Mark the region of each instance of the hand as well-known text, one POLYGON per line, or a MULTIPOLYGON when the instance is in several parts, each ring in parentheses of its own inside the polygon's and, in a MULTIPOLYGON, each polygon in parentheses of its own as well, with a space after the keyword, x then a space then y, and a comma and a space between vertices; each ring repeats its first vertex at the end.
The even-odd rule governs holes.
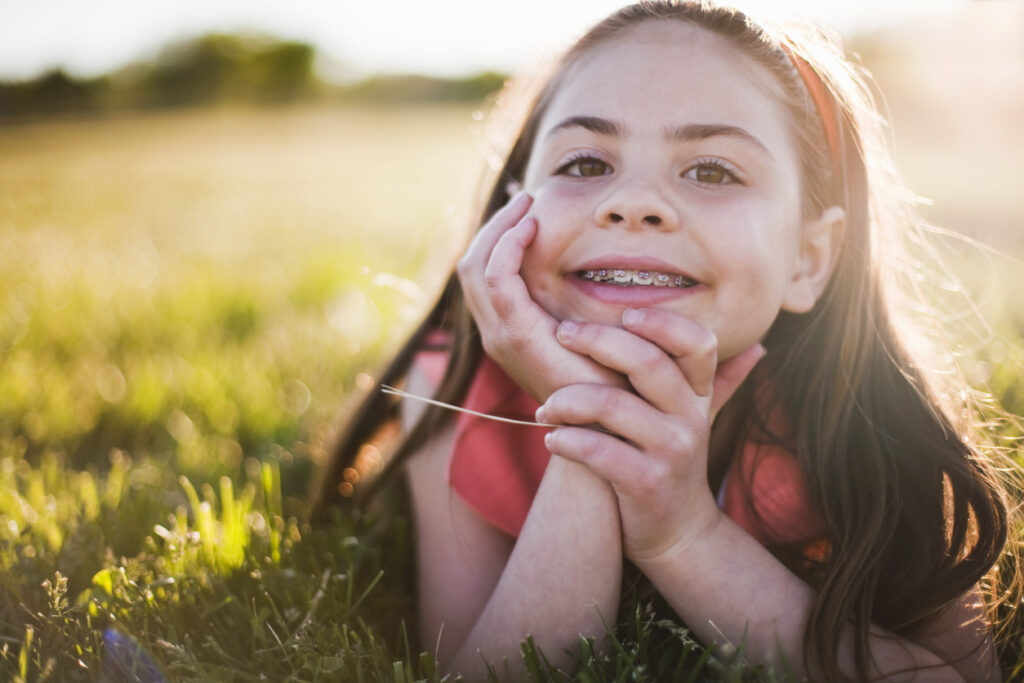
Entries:
POLYGON ((521 386, 535 399, 542 402, 557 388, 571 384, 586 383, 625 387, 627 382, 623 376, 561 345, 555 337, 558 322, 532 299, 520 274, 524 252, 536 235, 537 223, 527 212, 533 199, 525 193, 519 193, 483 226, 458 264, 457 271, 467 305, 479 329, 484 350, 521 386))
POLYGON ((551 431, 545 440, 550 452, 585 464, 611 484, 617 496, 622 524, 624 554, 636 564, 654 558, 712 528, 721 514, 706 480, 709 433, 715 414, 739 386, 765 352, 758 343, 719 365, 717 361, 717 341, 712 333, 691 320, 666 311, 648 309, 623 313, 624 329, 593 323, 562 323, 557 338, 567 348, 626 375, 636 393, 618 388, 576 384, 555 391, 537 413, 538 421, 569 425, 551 431), (608 431, 604 432, 575 425, 598 425, 608 431))

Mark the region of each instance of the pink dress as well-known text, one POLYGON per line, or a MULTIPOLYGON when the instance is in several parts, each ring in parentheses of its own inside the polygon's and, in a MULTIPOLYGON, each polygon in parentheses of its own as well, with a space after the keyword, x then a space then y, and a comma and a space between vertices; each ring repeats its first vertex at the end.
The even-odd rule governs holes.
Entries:
MULTIPOLYGON (((518 537, 550 457, 543 440, 546 429, 497 422, 460 412, 456 422, 454 446, 447 469, 448 481, 454 492, 487 521, 509 535, 518 537)), ((718 497, 719 506, 735 522, 765 546, 797 546, 808 559, 820 560, 826 551, 825 524, 808 494, 797 460, 791 452, 779 446, 748 442, 730 465, 718 497)), ((485 355, 469 388, 463 406, 479 412, 531 421, 538 406, 493 360, 485 355)), ((418 355, 416 362, 435 383, 440 381, 447 363, 447 351, 424 351, 418 355)))

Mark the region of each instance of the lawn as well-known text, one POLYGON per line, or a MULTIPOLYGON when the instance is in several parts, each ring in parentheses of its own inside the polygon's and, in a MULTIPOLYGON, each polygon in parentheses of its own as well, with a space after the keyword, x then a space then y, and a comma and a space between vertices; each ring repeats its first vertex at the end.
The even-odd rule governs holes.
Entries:
MULTIPOLYGON (((466 239, 476 181, 488 152, 480 115, 471 107, 365 108, 307 106, 264 110, 215 109, 32 124, 0 129, 0 680, 134 680, 124 669, 133 665, 140 680, 222 681, 293 680, 439 680, 429 650, 412 639, 409 617, 409 522, 398 499, 370 514, 340 509, 333 523, 313 529, 303 519, 309 475, 330 445, 335 426, 434 297, 466 239)), ((623 610, 617 651, 597 655, 582 641, 577 680, 732 680, 758 675, 703 652, 683 630, 661 622, 641 603, 623 610)), ((1013 315, 999 286, 984 308, 992 331, 972 327, 973 376, 1019 414, 1024 408, 1021 338, 1024 320, 1013 315)), ((992 277, 992 256, 973 248, 967 276, 983 290, 992 277)), ((523 651, 535 680, 549 676, 542 655, 526 644, 523 651)), ((964 261, 961 241, 946 244, 951 262, 964 261)), ((1023 273, 995 258, 998 272, 1023 273)))

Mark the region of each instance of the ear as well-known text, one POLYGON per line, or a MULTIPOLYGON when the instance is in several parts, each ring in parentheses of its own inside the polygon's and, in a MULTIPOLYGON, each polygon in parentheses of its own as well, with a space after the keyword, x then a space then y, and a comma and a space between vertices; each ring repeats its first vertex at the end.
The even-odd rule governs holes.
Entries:
POLYGON ((799 253, 796 260, 793 275, 783 300, 782 309, 796 313, 804 313, 811 310, 826 286, 841 253, 846 214, 841 207, 831 206, 823 211, 819 218, 805 223, 802 227, 799 253))

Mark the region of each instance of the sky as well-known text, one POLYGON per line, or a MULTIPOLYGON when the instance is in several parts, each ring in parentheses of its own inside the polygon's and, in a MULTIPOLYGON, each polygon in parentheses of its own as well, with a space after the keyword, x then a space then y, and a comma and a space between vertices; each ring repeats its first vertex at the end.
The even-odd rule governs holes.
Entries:
MULTIPOLYGON (((375 72, 417 72, 444 76, 463 75, 487 69, 513 71, 535 65, 569 44, 588 26, 625 3, 619 0, 299 0, 0 0, 0 80, 28 79, 56 66, 78 76, 97 76, 139 59, 154 56, 164 45, 213 31, 258 31, 314 44, 323 59, 322 71, 327 78, 344 79, 375 72)), ((923 16, 949 15, 966 6, 970 0, 749 0, 736 3, 749 12, 772 19, 804 19, 825 25, 845 34, 898 24, 923 16)))

